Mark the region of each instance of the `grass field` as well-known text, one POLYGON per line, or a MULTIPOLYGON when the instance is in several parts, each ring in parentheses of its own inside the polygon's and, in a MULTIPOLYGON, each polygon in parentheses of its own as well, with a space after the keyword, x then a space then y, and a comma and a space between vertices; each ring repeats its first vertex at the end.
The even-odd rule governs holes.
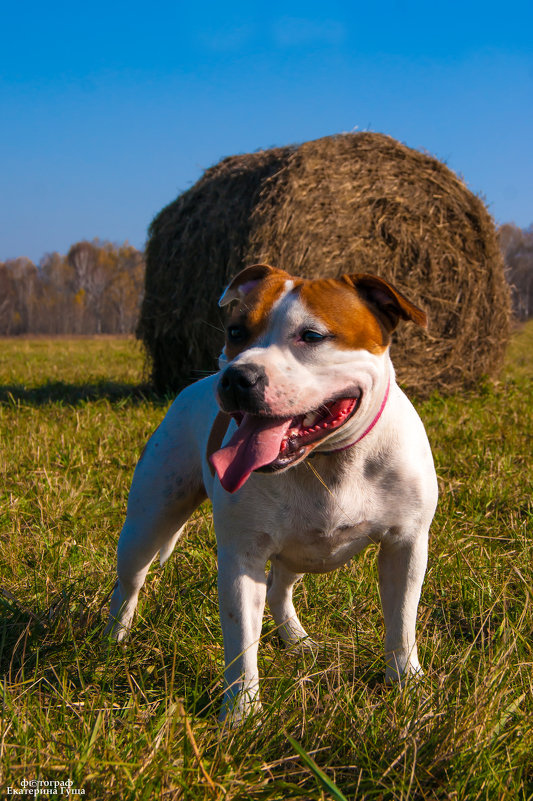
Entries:
POLYGON ((169 405, 142 389, 143 359, 133 339, 0 340, 0 531, 1 675, 0 798, 29 787, 23 782, 71 782, 70 791, 90 799, 496 799, 533 799, 533 649, 531 489, 533 322, 516 333, 499 383, 484 382, 476 392, 417 403, 432 442, 440 484, 440 503, 432 529, 429 564, 419 615, 420 656, 427 678, 402 690, 383 685, 382 628, 375 559, 371 550, 345 568, 327 576, 308 576, 295 595, 304 626, 323 645, 315 657, 287 654, 279 645, 270 619, 265 616, 260 658, 265 712, 258 724, 224 733, 215 722, 222 691, 222 646, 216 599, 216 552, 209 505, 204 505, 190 523, 185 542, 163 568, 151 568, 128 647, 112 647, 102 638, 103 623, 114 578, 115 550, 133 469, 143 444, 169 405))

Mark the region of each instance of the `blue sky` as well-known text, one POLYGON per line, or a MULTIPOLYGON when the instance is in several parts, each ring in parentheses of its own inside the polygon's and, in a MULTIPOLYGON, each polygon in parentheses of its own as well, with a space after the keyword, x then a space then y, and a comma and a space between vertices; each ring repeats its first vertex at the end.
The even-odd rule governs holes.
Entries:
POLYGON ((143 246, 152 216, 200 177, 202 171, 225 156, 351 130, 373 130, 390 134, 410 146, 431 152, 463 176, 472 190, 483 195, 497 222, 533 223, 533 3, 529 2, 424 2, 385 0, 378 2, 180 2, 38 2, 3 4, 0 64, 0 260, 25 255, 37 262, 46 251, 66 252, 75 240, 97 238, 143 246))

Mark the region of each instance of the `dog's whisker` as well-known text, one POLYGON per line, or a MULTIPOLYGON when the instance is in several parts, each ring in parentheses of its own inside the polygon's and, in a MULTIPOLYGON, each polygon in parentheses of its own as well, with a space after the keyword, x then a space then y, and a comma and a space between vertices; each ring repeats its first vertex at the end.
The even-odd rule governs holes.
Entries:
POLYGON ((225 334, 225 332, 224 328, 222 328, 204 319, 201 319, 200 322, 205 325, 223 334, 225 334))

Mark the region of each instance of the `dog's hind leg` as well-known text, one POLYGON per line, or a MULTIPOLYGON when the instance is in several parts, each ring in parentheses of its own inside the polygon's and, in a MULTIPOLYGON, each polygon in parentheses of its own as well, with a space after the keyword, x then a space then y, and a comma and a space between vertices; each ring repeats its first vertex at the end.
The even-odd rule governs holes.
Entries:
POLYGON ((291 572, 274 556, 271 561, 271 566, 267 581, 267 601, 276 625, 278 633, 283 642, 289 646, 296 646, 311 651, 317 644, 309 637, 299 620, 293 604, 292 596, 294 585, 301 579, 303 575, 291 572))
POLYGON ((189 427, 183 424, 184 411, 178 405, 174 414, 172 409, 150 440, 136 468, 128 500, 127 516, 119 540, 117 551, 117 569, 118 579, 111 599, 110 614, 106 632, 119 641, 128 633, 137 603, 139 592, 145 580, 150 564, 159 552, 161 564, 167 559, 180 536, 186 521, 206 496, 201 474, 201 462, 194 442, 188 436, 189 427))
POLYGON ((160 566, 163 566, 168 559, 171 555, 177 543, 180 539, 183 533, 185 526, 185 524, 174 533, 162 546, 159 550, 159 560, 160 566))
POLYGON ((109 620, 106 631, 119 641, 125 637, 130 629, 140 590, 144 583, 150 564, 159 552, 161 565, 168 558, 183 532, 187 520, 203 499, 201 494, 191 497, 190 502, 178 509, 166 508, 159 510, 159 515, 155 514, 141 520, 135 519, 128 515, 120 535, 117 551, 117 581, 111 600, 109 620))

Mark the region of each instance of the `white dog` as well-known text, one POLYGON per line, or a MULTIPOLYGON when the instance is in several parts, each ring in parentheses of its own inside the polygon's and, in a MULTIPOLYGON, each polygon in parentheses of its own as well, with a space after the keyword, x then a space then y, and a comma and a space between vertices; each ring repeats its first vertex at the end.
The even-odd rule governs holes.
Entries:
POLYGON ((420 672, 415 636, 416 615, 427 559, 428 531, 437 502, 437 484, 430 448, 421 420, 396 382, 389 354, 390 337, 400 318, 426 326, 426 315, 383 279, 363 273, 332 279, 304 280, 264 264, 244 269, 225 290, 219 306, 230 306, 225 346, 219 372, 183 390, 151 438, 135 470, 125 522, 118 545, 118 579, 112 599, 108 629, 118 641, 128 632, 149 565, 159 551, 161 564, 169 557, 190 515, 207 496, 212 501, 218 553, 218 592, 224 645, 226 690, 221 715, 237 721, 260 707, 257 654, 266 597, 282 640, 293 646, 308 637, 293 608, 292 588, 303 573, 334 571, 371 543, 379 543, 379 584, 385 622, 386 681, 397 681, 420 672))

